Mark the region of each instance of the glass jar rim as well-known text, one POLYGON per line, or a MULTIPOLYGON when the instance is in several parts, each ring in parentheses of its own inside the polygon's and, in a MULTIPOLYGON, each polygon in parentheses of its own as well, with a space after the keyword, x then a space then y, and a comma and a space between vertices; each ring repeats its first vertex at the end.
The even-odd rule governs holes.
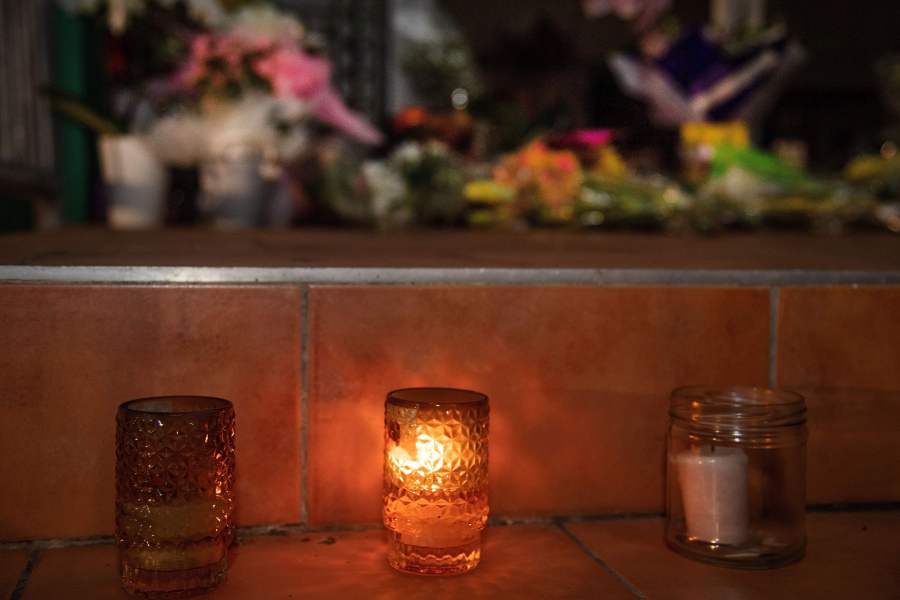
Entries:
POLYGON ((699 426, 714 427, 729 426, 733 427, 764 428, 799 425, 806 422, 806 404, 803 396, 793 391, 751 386, 719 386, 698 385, 679 387, 672 391, 670 398, 670 416, 699 426))
POLYGON ((412 387, 393 390, 387 394, 386 403, 408 406, 426 406, 435 407, 449 405, 475 405, 488 403, 488 396, 480 392, 466 389, 446 387, 412 387))
POLYGON ((136 414, 151 415, 187 415, 210 414, 234 408, 232 402, 223 398, 210 396, 192 395, 162 395, 138 398, 122 403, 118 409, 122 411, 136 414))

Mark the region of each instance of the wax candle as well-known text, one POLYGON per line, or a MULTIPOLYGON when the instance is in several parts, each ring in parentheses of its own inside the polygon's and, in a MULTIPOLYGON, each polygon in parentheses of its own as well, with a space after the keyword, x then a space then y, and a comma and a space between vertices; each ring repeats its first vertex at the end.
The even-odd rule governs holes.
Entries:
POLYGON ((429 574, 450 574, 468 571, 479 563, 481 550, 481 532, 486 523, 488 512, 487 484, 488 397, 476 392, 437 388, 417 388, 390 392, 386 404, 385 419, 384 492, 383 520, 389 531, 389 563, 398 570, 429 574))
POLYGON ((694 540, 718 544, 739 545, 745 542, 748 536, 748 456, 739 448, 705 445, 678 453, 674 456, 682 498, 688 538, 694 540))

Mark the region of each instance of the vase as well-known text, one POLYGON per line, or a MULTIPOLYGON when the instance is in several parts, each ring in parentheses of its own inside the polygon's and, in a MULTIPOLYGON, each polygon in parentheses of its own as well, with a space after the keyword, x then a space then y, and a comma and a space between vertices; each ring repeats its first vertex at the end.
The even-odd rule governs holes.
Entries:
POLYGON ((167 170, 141 137, 136 135, 102 135, 98 141, 102 175, 108 195, 107 223, 112 229, 145 229, 158 227, 163 224, 168 180, 167 170))
POLYGON ((200 164, 201 193, 199 206, 202 219, 217 228, 231 229, 256 227, 262 225, 273 187, 272 182, 264 178, 262 173, 263 161, 259 153, 234 151, 210 157, 200 164))

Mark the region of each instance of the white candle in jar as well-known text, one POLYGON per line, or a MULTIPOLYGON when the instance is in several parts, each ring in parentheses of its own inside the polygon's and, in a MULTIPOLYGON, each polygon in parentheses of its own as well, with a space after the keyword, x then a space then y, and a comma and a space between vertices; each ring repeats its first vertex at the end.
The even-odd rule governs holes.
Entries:
POLYGON ((739 545, 745 542, 748 536, 748 457, 741 448, 703 446, 679 453, 674 457, 683 504, 687 533, 690 539, 720 544, 739 545))

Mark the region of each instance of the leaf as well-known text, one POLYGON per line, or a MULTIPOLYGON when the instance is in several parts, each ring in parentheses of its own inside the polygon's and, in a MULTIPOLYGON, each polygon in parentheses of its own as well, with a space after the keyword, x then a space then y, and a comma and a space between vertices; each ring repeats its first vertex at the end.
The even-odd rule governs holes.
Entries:
POLYGON ((115 135, 124 133, 124 128, 111 119, 103 116, 80 100, 64 93, 48 89, 41 89, 42 93, 47 97, 53 110, 100 134, 107 135, 115 135))

